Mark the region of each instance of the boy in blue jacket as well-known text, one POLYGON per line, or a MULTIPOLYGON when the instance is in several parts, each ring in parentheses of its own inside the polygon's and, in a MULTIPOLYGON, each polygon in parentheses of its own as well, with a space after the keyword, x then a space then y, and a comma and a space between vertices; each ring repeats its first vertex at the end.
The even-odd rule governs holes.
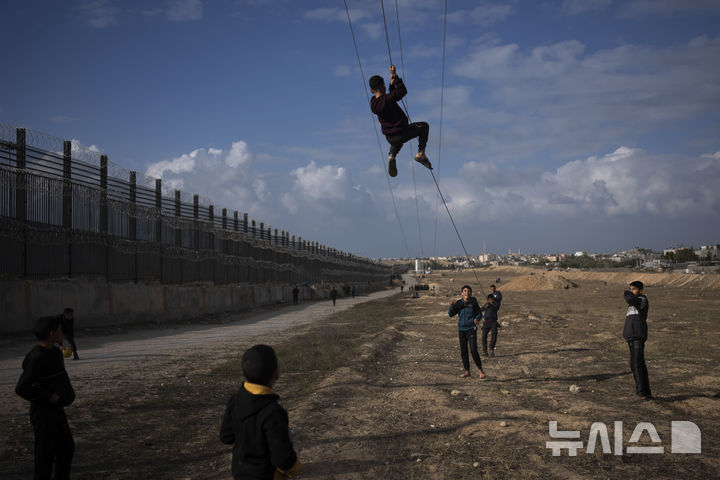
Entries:
POLYGON ((301 466, 290 439, 288 414, 278 403, 278 396, 271 388, 279 377, 278 360, 272 347, 265 345, 255 345, 243 354, 242 361, 242 369, 247 380, 228 402, 220 430, 220 440, 226 444, 233 444, 232 457, 232 474, 235 479, 260 480, 277 480, 290 478, 300 474, 301 466))
POLYGON ((34 451, 34 479, 50 479, 54 471, 53 479, 62 480, 68 479, 74 452, 74 442, 64 409, 74 401, 75 393, 64 366, 64 358, 60 349, 55 345, 63 339, 61 318, 57 316, 39 318, 34 325, 34 333, 40 342, 26 356, 22 364, 23 372, 18 381, 15 390, 18 395, 30 402, 30 419, 35 434, 34 451))
POLYGON ((480 357, 477 348, 477 328, 479 321, 480 308, 476 298, 471 296, 473 291, 470 286, 466 285, 461 288, 462 298, 456 301, 450 303, 450 307, 448 313, 450 317, 458 315, 458 326, 461 355, 464 371, 459 378, 466 378, 470 376, 470 368, 468 354, 468 343, 470 347, 470 352, 476 365, 480 371, 479 378, 485 378, 480 357))
POLYGON ((624 292, 624 298, 628 306, 623 333, 623 337, 628 343, 630 354, 630 366, 634 377, 637 396, 642 400, 647 400, 652 398, 644 355, 644 346, 648 336, 647 319, 649 304, 647 297, 643 293, 644 285, 640 280, 629 283, 629 289, 624 292))

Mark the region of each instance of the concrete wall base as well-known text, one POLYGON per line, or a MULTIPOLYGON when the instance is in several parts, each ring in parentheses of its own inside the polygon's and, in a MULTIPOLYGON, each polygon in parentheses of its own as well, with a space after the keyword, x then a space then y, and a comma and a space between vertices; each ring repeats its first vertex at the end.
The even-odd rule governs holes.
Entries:
MULTIPOLYGON (((18 280, 0 281, 0 305, 2 313, 0 320, 0 333, 30 332, 36 318, 47 315, 59 315, 65 307, 74 308, 76 317, 76 328, 97 327, 150 321, 158 323, 178 321, 208 314, 215 314, 246 310, 258 306, 292 302, 293 285, 281 284, 242 284, 217 286, 208 284, 170 285, 135 283, 109 283, 102 279, 64 279, 60 280, 18 280)), ((329 299, 331 285, 298 286, 300 300, 329 299)), ((368 293, 386 287, 385 281, 372 284, 356 284, 358 294, 368 293)), ((338 283, 337 288, 339 297, 346 295, 338 283)))

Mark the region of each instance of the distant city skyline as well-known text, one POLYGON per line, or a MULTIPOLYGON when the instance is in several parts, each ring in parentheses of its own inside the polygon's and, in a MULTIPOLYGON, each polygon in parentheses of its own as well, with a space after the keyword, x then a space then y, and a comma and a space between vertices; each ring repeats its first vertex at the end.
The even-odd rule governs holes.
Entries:
MULTIPOLYGON (((398 177, 391 180, 404 235, 396 219, 385 173, 387 142, 376 138, 343 2, 274 0, 152 0, 148 1, 92 0, 9 0, 3 4, 5 65, 13 65, 0 81, 0 122, 46 132, 105 152, 118 166, 162 178, 165 184, 209 198, 218 207, 241 211, 276 227, 332 247, 368 257, 426 257, 464 253, 427 170, 412 167, 410 145, 401 152, 398 177)), ((633 245, 659 250, 680 244, 697 247, 720 240, 720 34, 720 2, 627 0, 522 2, 448 1, 444 90, 442 86, 443 0, 398 0, 403 52, 400 48, 394 2, 386 2, 390 48, 409 91, 406 101, 413 120, 426 120, 432 125, 428 154, 468 252, 501 253, 510 249, 530 252, 621 251, 633 245), (440 147, 440 94, 443 98, 442 151, 440 147)), ((365 75, 388 75, 387 45, 379 2, 347 0, 365 75)))

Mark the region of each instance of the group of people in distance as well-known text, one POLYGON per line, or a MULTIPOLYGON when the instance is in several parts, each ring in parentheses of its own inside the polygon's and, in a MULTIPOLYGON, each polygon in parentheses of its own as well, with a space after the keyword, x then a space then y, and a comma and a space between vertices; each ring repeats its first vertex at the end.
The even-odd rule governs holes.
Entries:
MULTIPOLYGON (((491 293, 487 295, 487 301, 481 308, 476 298, 472 296, 472 288, 465 284, 461 289, 461 299, 450 302, 449 317, 458 316, 458 325, 461 357, 464 371, 459 378, 470 378, 470 367, 468 355, 468 346, 473 359, 480 372, 479 378, 486 378, 477 348, 477 330, 481 323, 483 355, 488 356, 487 337, 491 331, 490 356, 494 356, 497 337, 498 321, 497 313, 501 306, 502 295, 494 285, 489 286, 491 293)), ((647 297, 644 293, 644 284, 640 281, 632 281, 624 292, 624 300, 628 305, 625 322, 622 334, 628 345, 630 353, 630 367, 634 377, 637 397, 642 400, 648 400, 652 398, 644 352, 644 348, 648 335, 647 320, 649 305, 647 297)))
MULTIPOLYGON (((300 473, 301 467, 291 439, 288 414, 278 402, 279 397, 272 389, 280 374, 277 356, 271 346, 255 345, 244 353, 241 362, 245 379, 238 391, 229 399, 220 427, 220 440, 226 444, 232 444, 232 473, 235 479, 247 478, 280 480, 294 477, 300 473)), ((35 435, 35 479, 68 479, 74 451, 74 442, 64 409, 74 401, 75 393, 64 365, 63 353, 57 345, 62 343, 65 324, 72 330, 72 309, 67 309, 62 316, 41 317, 34 325, 34 333, 39 342, 26 356, 23 362, 23 370, 16 387, 16 393, 30 402, 30 419, 35 435)), ((448 313, 450 317, 457 315, 461 354, 464 371, 459 377, 466 378, 470 376, 468 348, 480 372, 479 378, 485 378, 477 345, 477 330, 481 322, 483 354, 488 356, 487 337, 491 333, 489 356, 494 356, 498 324, 497 313, 502 303, 502 294, 493 285, 484 305, 480 306, 468 284, 461 288, 461 299, 451 302, 448 313)), ((630 351, 630 366, 634 376, 637 396, 643 400, 652 399, 644 356, 644 345, 647 338, 647 317, 649 305, 642 282, 634 280, 623 294, 628 306, 623 334, 630 351)))

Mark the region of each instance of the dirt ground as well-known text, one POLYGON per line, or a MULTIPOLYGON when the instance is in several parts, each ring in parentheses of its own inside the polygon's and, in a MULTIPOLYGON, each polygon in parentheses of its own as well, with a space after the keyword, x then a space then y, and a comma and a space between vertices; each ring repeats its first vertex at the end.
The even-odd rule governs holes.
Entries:
MULTIPOLYGON (((677 280, 660 275, 643 279, 650 302, 649 329, 646 356, 655 400, 643 402, 636 400, 626 344, 621 337, 625 308, 621 292, 633 274, 565 273, 559 283, 555 272, 516 270, 478 270, 479 286, 472 272, 437 272, 420 281, 436 287, 414 299, 406 292, 356 305, 341 312, 325 311, 316 321, 249 336, 221 335, 223 326, 205 341, 180 342, 155 354, 99 361, 94 368, 68 369, 77 392, 77 401, 66 410, 77 442, 72 476, 81 479, 178 478, 201 479, 229 478, 230 448, 218 442, 218 427, 226 402, 242 380, 238 359, 246 347, 261 342, 275 346, 283 373, 275 388, 288 411, 295 444, 307 479, 592 478, 716 478, 720 467, 720 288, 712 281, 677 280), (473 286, 478 299, 498 277, 500 291, 508 284, 499 317, 502 323, 495 358, 482 358, 487 379, 479 380, 475 366, 469 379, 457 378, 461 370, 456 321, 447 316, 448 305, 465 282, 473 286), (593 422, 605 423, 614 452, 614 422, 623 421, 622 441, 625 448, 638 422, 651 422, 662 442, 653 444, 645 431, 639 445, 664 447, 663 454, 602 454, 601 441, 593 455, 580 448, 576 456, 553 456, 547 446, 549 421, 558 421, 558 430, 578 430, 584 447, 593 422), (702 454, 671 454, 671 421, 693 421, 702 432, 702 454)), ((32 464, 32 434, 27 415, 27 405, 5 385, 0 400, 0 476, 4 479, 29 478, 32 464)))

